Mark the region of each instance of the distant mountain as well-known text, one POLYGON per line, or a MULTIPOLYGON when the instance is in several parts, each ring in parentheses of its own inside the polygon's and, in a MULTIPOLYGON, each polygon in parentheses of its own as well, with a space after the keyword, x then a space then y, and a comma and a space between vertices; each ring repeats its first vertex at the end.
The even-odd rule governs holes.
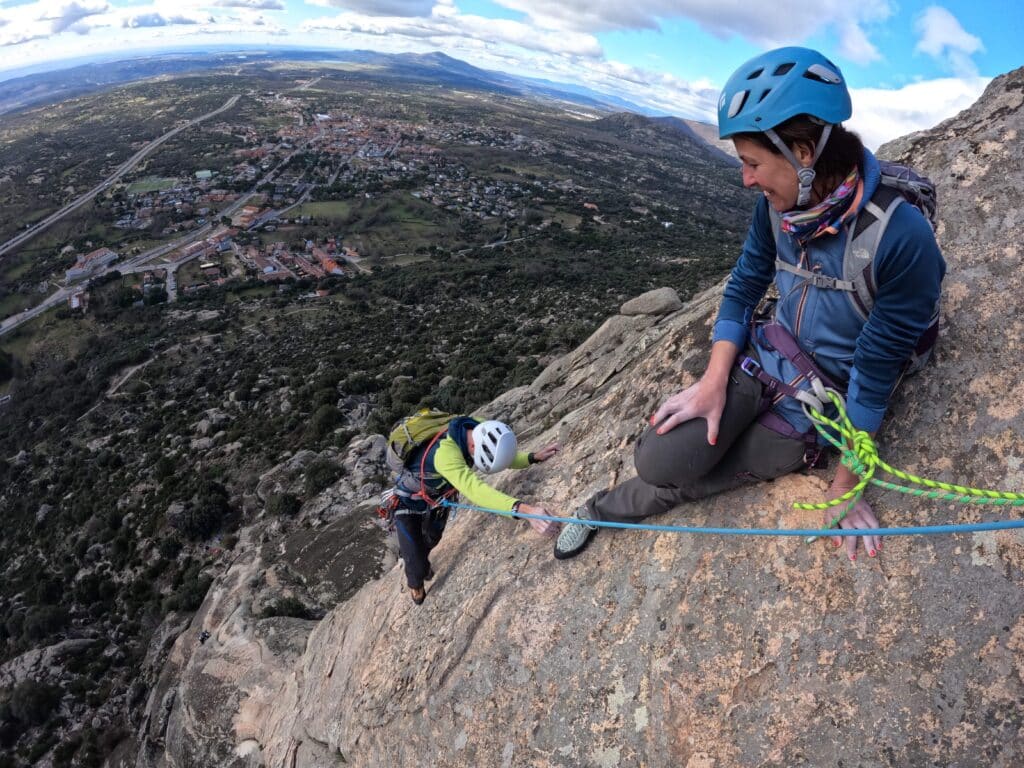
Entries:
POLYGON ((68 68, 24 75, 0 82, 0 114, 35 105, 53 103, 96 90, 161 75, 171 75, 210 70, 229 66, 238 67, 239 55, 235 53, 201 54, 183 52, 179 53, 165 53, 118 60, 98 60, 68 68))
POLYGON ((725 141, 718 139, 718 133, 717 126, 710 124, 692 120, 685 120, 677 117, 670 116, 653 118, 665 125, 672 127, 691 137, 711 146, 714 151, 720 154, 731 163, 736 163, 736 155, 731 141, 725 141))
POLYGON ((391 54, 362 50, 349 51, 273 49, 231 49, 220 51, 200 51, 190 50, 144 54, 125 59, 98 59, 71 67, 40 72, 26 72, 0 82, 0 114, 34 104, 56 102, 80 93, 155 76, 236 67, 241 63, 252 65, 282 60, 347 62, 377 67, 375 75, 409 81, 429 82, 514 95, 539 97, 565 101, 601 111, 627 110, 652 115, 650 110, 618 97, 606 95, 581 86, 525 77, 481 69, 439 52, 424 54, 391 54))
POLYGON ((96 57, 75 66, 42 72, 34 71, 44 65, 17 70, 23 74, 0 81, 0 114, 39 104, 53 103, 95 90, 162 75, 179 75, 229 69, 236 72, 240 65, 256 67, 284 60, 314 63, 324 61, 357 64, 374 68, 373 77, 504 94, 518 97, 547 99, 572 105, 597 113, 630 112, 661 120, 689 137, 703 141, 730 157, 729 146, 716 140, 713 126, 667 115, 616 96, 598 92, 585 86, 482 69, 440 52, 391 54, 365 50, 232 48, 228 49, 187 49, 170 52, 135 52, 131 58, 96 57))
POLYGON ((707 140, 701 133, 708 133, 704 128, 713 128, 704 124, 684 120, 674 117, 653 117, 627 112, 619 112, 597 120, 590 124, 592 128, 608 133, 639 146, 655 146, 666 152, 678 152, 680 140, 697 150, 696 156, 707 154, 728 165, 735 166, 739 164, 735 156, 707 140))
MULTIPOLYGON (((563 101, 602 111, 627 110, 644 114, 656 114, 650 110, 618 97, 606 95, 582 86, 519 76, 498 71, 482 69, 440 52, 388 54, 372 51, 357 50, 353 51, 333 51, 325 55, 329 60, 371 65, 379 68, 377 76, 392 77, 408 81, 424 81, 520 96, 545 98, 563 101)), ((325 58, 324 52, 316 52, 320 61, 325 58)))
POLYGON ((736 153, 735 148, 731 140, 723 140, 718 138, 718 130, 717 125, 694 120, 684 119, 681 121, 688 126, 701 138, 709 144, 723 152, 731 157, 736 158, 736 153))

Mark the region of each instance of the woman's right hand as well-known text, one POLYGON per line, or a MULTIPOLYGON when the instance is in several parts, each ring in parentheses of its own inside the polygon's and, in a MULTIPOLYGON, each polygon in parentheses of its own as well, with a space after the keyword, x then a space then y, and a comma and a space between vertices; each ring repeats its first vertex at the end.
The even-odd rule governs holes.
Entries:
POLYGON ((657 435, 663 435, 680 424, 695 418, 704 418, 707 423, 707 440, 711 446, 716 445, 721 418, 726 402, 726 381, 720 383, 713 379, 705 376, 689 387, 671 396, 664 402, 651 419, 651 426, 657 426, 657 435))

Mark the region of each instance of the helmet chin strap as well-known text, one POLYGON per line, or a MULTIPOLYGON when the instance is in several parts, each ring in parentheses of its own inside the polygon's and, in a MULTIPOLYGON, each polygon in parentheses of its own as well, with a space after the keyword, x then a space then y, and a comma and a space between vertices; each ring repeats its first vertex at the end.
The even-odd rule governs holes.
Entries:
POLYGON ((799 185, 797 202, 797 206, 806 206, 810 200, 812 185, 816 175, 813 167, 822 154, 832 129, 832 124, 826 123, 823 128, 821 136, 817 143, 811 165, 806 167, 801 165, 791 150, 773 130, 769 129, 764 132, 796 170, 799 185))

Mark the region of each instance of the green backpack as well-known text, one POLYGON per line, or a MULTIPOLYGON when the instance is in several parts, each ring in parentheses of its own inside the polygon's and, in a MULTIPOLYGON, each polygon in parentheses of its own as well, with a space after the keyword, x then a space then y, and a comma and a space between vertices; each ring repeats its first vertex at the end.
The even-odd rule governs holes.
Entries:
POLYGON ((434 409, 424 409, 403 419, 395 425, 389 434, 386 455, 387 464, 392 471, 399 473, 404 470, 410 457, 417 448, 445 431, 450 421, 459 415, 453 414, 434 409))

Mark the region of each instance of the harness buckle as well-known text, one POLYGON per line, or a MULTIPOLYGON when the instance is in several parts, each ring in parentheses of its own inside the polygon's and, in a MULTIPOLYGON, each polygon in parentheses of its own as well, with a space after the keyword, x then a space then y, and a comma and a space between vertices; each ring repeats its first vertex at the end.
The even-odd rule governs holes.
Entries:
POLYGON ((757 378, 757 372, 762 368, 759 362, 750 356, 745 356, 739 365, 740 370, 753 378, 757 378))

